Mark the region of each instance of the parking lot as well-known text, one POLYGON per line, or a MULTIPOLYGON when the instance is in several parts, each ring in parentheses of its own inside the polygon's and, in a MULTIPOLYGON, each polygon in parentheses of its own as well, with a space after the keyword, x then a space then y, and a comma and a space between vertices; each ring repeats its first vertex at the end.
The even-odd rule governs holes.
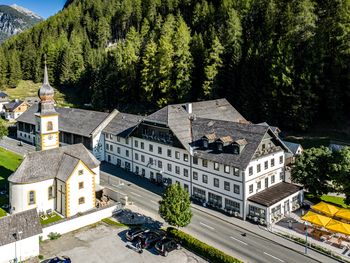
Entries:
POLYGON ((41 243, 40 252, 45 258, 64 255, 70 257, 73 263, 77 262, 92 263, 102 263, 121 262, 125 263, 152 262, 184 263, 205 262, 206 261, 183 248, 172 252, 166 257, 161 256, 156 253, 154 248, 147 250, 140 254, 126 247, 127 243, 125 237, 126 228, 116 228, 103 223, 101 223, 94 226, 87 227, 64 235, 58 239, 45 241, 41 243))

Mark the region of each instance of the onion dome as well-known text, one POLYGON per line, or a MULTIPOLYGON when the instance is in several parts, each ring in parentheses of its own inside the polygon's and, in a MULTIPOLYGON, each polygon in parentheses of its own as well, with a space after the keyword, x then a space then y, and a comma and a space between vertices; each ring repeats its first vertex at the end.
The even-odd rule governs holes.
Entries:
POLYGON ((48 78, 48 73, 47 69, 46 60, 45 62, 44 79, 43 84, 39 90, 38 92, 38 96, 41 100, 42 101, 46 101, 53 100, 54 96, 54 89, 50 86, 48 78))

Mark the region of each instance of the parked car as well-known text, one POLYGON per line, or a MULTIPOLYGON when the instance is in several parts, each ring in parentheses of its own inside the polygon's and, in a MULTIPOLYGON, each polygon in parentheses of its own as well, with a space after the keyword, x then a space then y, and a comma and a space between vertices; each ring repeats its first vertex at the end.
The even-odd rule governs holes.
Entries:
POLYGON ((40 262, 42 263, 71 263, 71 259, 69 257, 63 256, 58 256, 60 257, 56 257, 49 259, 47 259, 43 261, 40 262))
POLYGON ((137 241, 142 249, 152 248, 157 242, 161 240, 165 237, 165 233, 162 231, 148 231, 150 232, 146 232, 139 236, 137 241))
POLYGON ((148 229, 140 227, 137 227, 129 229, 126 233, 126 238, 128 241, 132 241, 137 237, 138 237, 144 233, 149 231, 148 229))
POLYGON ((155 244, 155 248, 160 255, 167 256, 168 254, 169 253, 174 250, 179 249, 181 248, 180 244, 175 240, 171 238, 165 238, 159 241, 155 244))

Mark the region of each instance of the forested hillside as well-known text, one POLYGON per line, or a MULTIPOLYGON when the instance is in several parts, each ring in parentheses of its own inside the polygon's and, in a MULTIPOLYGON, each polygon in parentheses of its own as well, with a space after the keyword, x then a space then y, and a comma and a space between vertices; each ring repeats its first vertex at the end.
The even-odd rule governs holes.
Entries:
POLYGON ((157 107, 170 103, 225 97, 251 121, 267 121, 285 128, 305 129, 321 119, 331 125, 349 119, 350 106, 349 61, 350 46, 349 35, 350 28, 349 1, 343 0, 170 0, 72 0, 60 13, 37 25, 31 30, 14 37, 2 45, 0 51, 0 85, 16 86, 19 79, 31 79, 37 82, 41 81, 44 54, 47 54, 50 79, 55 86, 68 88, 80 93, 82 102, 92 102, 96 109, 111 109, 127 103, 157 107))

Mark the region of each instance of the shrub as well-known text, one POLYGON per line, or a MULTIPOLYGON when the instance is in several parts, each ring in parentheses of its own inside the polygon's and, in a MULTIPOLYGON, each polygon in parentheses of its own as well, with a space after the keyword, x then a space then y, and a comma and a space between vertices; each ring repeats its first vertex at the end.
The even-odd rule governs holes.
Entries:
POLYGON ((205 258, 211 262, 234 263, 240 263, 243 262, 239 260, 231 256, 230 256, 223 252, 193 237, 192 236, 181 231, 180 230, 169 227, 167 230, 169 236, 173 237, 181 242, 182 246, 205 258))
POLYGON ((50 232, 48 235, 49 239, 51 240, 55 240, 61 237, 61 234, 60 234, 56 232, 50 232))
POLYGON ((44 256, 42 255, 40 255, 38 256, 39 260, 43 260, 44 258, 44 256))
POLYGON ((39 243, 42 243, 43 241, 43 236, 39 236, 39 243))

